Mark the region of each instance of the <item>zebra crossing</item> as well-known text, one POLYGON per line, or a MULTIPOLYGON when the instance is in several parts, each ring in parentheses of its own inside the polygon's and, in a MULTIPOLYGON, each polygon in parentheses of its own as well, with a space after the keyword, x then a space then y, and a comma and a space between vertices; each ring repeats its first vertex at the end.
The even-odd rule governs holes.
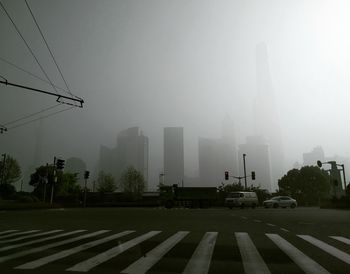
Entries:
MULTIPOLYGON (((14 230, 0 231, 0 272, 3 263, 7 262, 6 266, 14 269, 29 270, 44 268, 48 265, 83 252, 83 251, 110 245, 105 249, 89 253, 90 257, 74 263, 64 270, 71 272, 87 272, 102 266, 116 257, 158 236, 158 244, 134 260, 131 264, 120 266, 120 273, 127 274, 137 274, 146 273, 154 267, 173 249, 191 235, 191 231, 178 231, 170 234, 159 230, 153 230, 145 232, 138 232, 134 230, 117 231, 105 230, 89 231, 84 229, 69 231, 60 229, 46 231, 38 230, 30 230, 26 231, 14 230), (44 251, 50 251, 48 256, 44 251), (25 260, 30 255, 31 260, 25 260), (19 265, 18 258, 22 258, 19 265), (35 258, 33 261, 33 253, 35 258)), ((238 247, 242 266, 245 273, 258 273, 267 274, 271 273, 268 262, 264 260, 263 251, 254 241, 254 237, 245 232, 234 232, 230 235, 224 235, 217 231, 204 232, 193 250, 192 255, 185 259, 184 267, 181 273, 188 274, 192 273, 201 274, 210 273, 218 237, 222 236, 230 238, 230 243, 238 247)), ((328 236, 322 240, 310 235, 299 235, 289 236, 272 233, 262 233, 263 241, 269 241, 277 250, 285 255, 303 272, 313 274, 323 274, 332 273, 322 263, 317 261, 290 240, 292 237, 329 255, 331 259, 344 263, 348 267, 344 273, 350 273, 350 256, 349 251, 350 239, 343 236, 328 236), (340 244, 335 247, 328 242, 333 241, 340 244)))

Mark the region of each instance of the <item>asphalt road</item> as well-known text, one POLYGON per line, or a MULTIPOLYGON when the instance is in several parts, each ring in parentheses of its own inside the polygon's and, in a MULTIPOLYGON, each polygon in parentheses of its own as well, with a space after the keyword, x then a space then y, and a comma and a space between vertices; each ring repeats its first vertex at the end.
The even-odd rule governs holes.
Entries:
POLYGON ((350 211, 332 210, 314 208, 274 209, 257 208, 253 209, 176 209, 168 210, 160 208, 89 208, 87 209, 64 209, 21 211, 0 211, 0 273, 66 273, 73 272, 104 273, 223 273, 350 273, 350 211))

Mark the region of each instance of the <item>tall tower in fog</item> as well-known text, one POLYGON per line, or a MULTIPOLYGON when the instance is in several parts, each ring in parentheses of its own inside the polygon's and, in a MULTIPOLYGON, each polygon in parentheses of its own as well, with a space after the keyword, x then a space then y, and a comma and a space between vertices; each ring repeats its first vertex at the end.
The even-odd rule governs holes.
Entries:
POLYGON ((226 115, 222 123, 222 143, 226 145, 227 147, 226 157, 227 162, 226 165, 225 170, 229 171, 231 170, 234 174, 238 174, 238 161, 236 137, 236 133, 234 123, 232 119, 227 115, 226 115))
POLYGON ((257 94, 254 107, 255 113, 255 127, 256 135, 260 135, 264 136, 270 149, 272 177, 272 187, 277 188, 277 180, 283 175, 284 169, 284 157, 283 153, 281 131, 275 102, 273 86, 269 68, 267 48, 265 43, 259 43, 256 48, 256 72, 257 94))
POLYGON ((164 130, 164 164, 165 184, 169 185, 176 184, 180 185, 184 179, 184 150, 183 131, 183 127, 165 127, 164 130))

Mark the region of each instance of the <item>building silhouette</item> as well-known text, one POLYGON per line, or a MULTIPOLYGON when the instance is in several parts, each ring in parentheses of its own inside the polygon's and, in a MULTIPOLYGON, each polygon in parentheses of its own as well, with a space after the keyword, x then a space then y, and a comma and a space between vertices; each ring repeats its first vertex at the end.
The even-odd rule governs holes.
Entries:
POLYGON ((146 188, 147 190, 148 174, 149 144, 148 137, 144 136, 140 131, 138 127, 133 127, 125 130, 119 133, 117 137, 117 143, 115 148, 110 148, 103 146, 100 147, 100 153, 99 170, 109 173, 113 176, 118 184, 118 188, 120 189, 120 178, 123 173, 130 166, 134 167, 138 171, 143 175, 146 183, 146 188))
POLYGON ((322 147, 320 146, 314 147, 312 151, 307 153, 303 153, 303 166, 315 166, 317 165, 317 161, 320 160, 322 162, 326 161, 325 160, 325 155, 322 147))
POLYGON ((165 127, 164 130, 164 181, 166 185, 178 184, 181 185, 184 179, 184 144, 183 127, 165 127))
MULTIPOLYGON (((247 179, 247 185, 248 187, 252 185, 258 187, 259 185, 261 189, 266 189, 270 192, 274 191, 275 187, 272 183, 271 173, 270 158, 270 154, 269 147, 266 142, 265 138, 262 136, 250 136, 246 138, 246 143, 239 146, 239 150, 238 154, 241 159, 244 153, 246 156, 246 171, 247 175, 251 175, 251 171, 255 171, 256 176, 256 180, 252 180, 249 176, 247 179)), ((243 163, 244 162, 240 161, 239 170, 240 168, 240 176, 244 176, 244 170, 243 163)), ((244 184, 244 180, 240 183, 244 184)))
POLYGON ((83 189, 85 185, 84 177, 84 174, 86 170, 86 163, 81 159, 77 157, 71 157, 66 160, 65 167, 64 171, 67 172, 74 174, 76 174, 76 177, 79 184, 83 189))
POLYGON ((263 136, 266 140, 266 144, 269 146, 271 165, 271 173, 273 188, 277 188, 277 181, 282 177, 285 170, 284 163, 284 157, 281 133, 275 100, 274 93, 268 60, 267 48, 265 43, 259 43, 256 48, 256 74, 257 94, 254 107, 255 115, 255 135, 263 136))
POLYGON ((237 151, 234 126, 233 122, 227 115, 222 124, 222 137, 217 139, 203 138, 199 138, 198 145, 199 176, 200 185, 207 186, 219 186, 224 180, 224 174, 227 170, 231 175, 238 176, 238 166, 237 151))

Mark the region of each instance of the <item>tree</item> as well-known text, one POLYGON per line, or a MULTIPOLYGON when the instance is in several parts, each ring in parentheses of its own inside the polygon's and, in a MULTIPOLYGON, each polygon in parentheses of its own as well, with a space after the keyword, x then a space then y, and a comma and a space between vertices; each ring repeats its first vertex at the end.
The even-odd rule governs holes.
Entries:
POLYGON ((7 156, 3 162, 3 159, 0 163, 0 179, 2 184, 10 184, 17 181, 21 176, 21 170, 19 165, 16 159, 12 158, 11 156, 7 156))
POLYGON ((100 171, 98 175, 97 183, 98 185, 97 190, 100 192, 114 192, 117 188, 116 186, 114 177, 110 174, 107 174, 102 171, 100 171))
POLYGON ((129 194, 136 198, 140 197, 142 194, 145 188, 145 181, 143 175, 133 167, 129 166, 122 175, 121 178, 121 184, 124 190, 124 192, 129 194))
POLYGON ((297 199, 298 203, 309 205, 316 205, 320 199, 325 197, 329 194, 330 188, 330 183, 329 176, 326 171, 322 170, 315 166, 305 166, 300 169, 293 169, 289 171, 280 179, 278 183, 281 191, 297 199))
POLYGON ((47 166, 42 166, 38 167, 34 173, 30 175, 30 180, 29 185, 31 185, 35 188, 33 192, 35 196, 43 200, 46 194, 46 199, 47 201, 51 191, 52 186, 54 183, 54 197, 56 198, 58 197, 62 200, 77 199, 80 193, 80 187, 77 181, 76 174, 70 173, 65 173, 59 170, 56 170, 56 183, 54 176, 54 167, 51 165, 47 166))

